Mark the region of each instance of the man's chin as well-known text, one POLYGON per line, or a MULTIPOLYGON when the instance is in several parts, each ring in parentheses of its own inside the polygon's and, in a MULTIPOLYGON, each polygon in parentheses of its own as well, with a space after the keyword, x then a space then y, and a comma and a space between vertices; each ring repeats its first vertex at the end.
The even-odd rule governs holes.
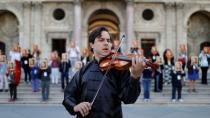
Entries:
POLYGON ((102 53, 100 56, 103 58, 104 57, 105 57, 111 53, 102 53))

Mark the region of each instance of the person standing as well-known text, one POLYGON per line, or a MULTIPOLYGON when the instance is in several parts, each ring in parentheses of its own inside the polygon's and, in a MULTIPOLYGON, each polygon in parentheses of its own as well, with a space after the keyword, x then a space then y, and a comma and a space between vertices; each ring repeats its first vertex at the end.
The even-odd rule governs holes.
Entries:
POLYGON ((40 66, 40 56, 41 52, 37 44, 34 44, 33 47, 32 57, 35 58, 36 66, 40 66))
POLYGON ((51 79, 53 84, 58 84, 58 82, 60 75, 59 69, 60 65, 60 61, 57 51, 53 51, 51 54, 51 63, 50 61, 51 65, 51 70, 52 74, 51 75, 51 79))
MULTIPOLYGON (((187 61, 187 48, 185 44, 180 44, 180 48, 179 52, 178 61, 182 63, 182 68, 184 72, 186 67, 187 61)), ((184 75, 183 80, 183 86, 185 86, 186 77, 184 75)))
POLYGON ((4 91, 7 92, 8 92, 9 87, 8 86, 8 81, 6 77, 7 67, 6 60, 6 56, 4 55, 0 55, 0 92, 4 91))
POLYGON ((21 56, 20 51, 21 49, 19 45, 15 45, 12 51, 10 51, 10 54, 12 63, 16 64, 15 65, 15 75, 16 85, 18 86, 20 82, 21 76, 21 56))
POLYGON ((207 85, 208 84, 207 79, 207 74, 209 66, 208 59, 209 57, 210 59, 210 54, 208 52, 208 47, 206 46, 204 47, 203 48, 203 49, 199 55, 199 62, 202 73, 201 85, 202 84, 206 84, 207 85))
POLYGON ((67 50, 67 51, 69 58, 69 59, 71 62, 72 67, 74 67, 74 66, 76 62, 76 61, 80 60, 81 54, 80 55, 80 50, 78 46, 76 46, 76 42, 73 40, 72 39, 70 46, 67 50))
POLYGON ((154 63, 158 65, 158 67, 155 71, 154 77, 155 75, 155 80, 154 85, 155 83, 154 88, 154 92, 161 92, 162 91, 163 77, 162 78, 163 74, 162 76, 163 65, 162 61, 160 57, 156 57, 156 61, 154 63))
POLYGON ((171 72, 174 68, 174 57, 172 52, 171 49, 166 49, 163 54, 164 63, 163 66, 163 80, 164 78, 163 82, 165 86, 166 85, 171 84, 171 78, 172 80, 171 73, 171 72))
POLYGON ((38 66, 37 67, 35 60, 36 62, 35 58, 30 58, 29 61, 29 66, 31 69, 30 73, 32 82, 32 88, 33 92, 38 92, 39 91, 40 83, 38 76, 40 70, 38 66))
POLYGON ((42 93, 42 101, 47 101, 49 99, 50 85, 50 78, 51 70, 49 66, 48 68, 48 64, 46 59, 44 59, 43 61, 42 59, 40 66, 39 77, 41 81, 41 86, 42 90, 41 95, 42 93))
POLYGON ((67 53, 63 53, 62 55, 62 59, 60 65, 59 70, 61 74, 61 87, 63 92, 64 90, 64 88, 68 85, 69 81, 69 70, 71 67, 71 63, 69 59, 68 61, 68 59, 67 55, 68 57, 67 53))
POLYGON ((178 92, 178 100, 179 102, 183 102, 182 95, 182 85, 183 77, 185 76, 185 72, 183 71, 181 62, 176 62, 175 67, 175 69, 171 72, 172 80, 172 102, 176 102, 176 92, 178 92))
POLYGON ((132 58, 132 65, 130 70, 128 69, 122 70, 118 70, 114 68, 110 69, 105 75, 106 71, 100 68, 100 63, 103 59, 105 57, 111 53, 111 48, 112 46, 111 41, 111 37, 108 31, 105 27, 100 27, 95 30, 89 35, 89 43, 92 51, 94 55, 94 59, 88 64, 80 69, 74 76, 71 81, 66 88, 64 92, 64 97, 63 104, 66 109, 69 113, 73 115, 77 115, 77 118, 83 118, 81 117, 92 118, 122 118, 122 111, 121 102, 128 104, 134 103, 137 99, 140 93, 140 85, 139 80, 145 65, 141 58, 136 57, 132 58), (99 91, 100 85, 102 85, 99 91), (96 94, 98 90, 98 94, 96 94))
POLYGON ((152 77, 154 74, 151 67, 146 67, 143 72, 142 80, 143 84, 144 92, 144 102, 149 102, 150 100, 150 93, 151 83, 152 77))
POLYGON ((189 86, 189 92, 191 93, 192 92, 196 92, 195 86, 196 84, 196 80, 200 79, 199 78, 199 74, 198 61, 198 57, 196 56, 192 56, 189 60, 187 64, 188 72, 189 86))
MULTIPOLYGON (((163 84, 159 82, 161 82, 160 79, 161 79, 160 74, 161 76, 160 69, 162 67, 158 68, 155 70, 154 71, 154 77, 153 75, 154 81, 154 92, 160 92, 161 91, 160 86, 163 86, 159 84, 163 84)), ((155 63, 157 62, 158 64, 158 65, 161 63, 159 63, 161 60, 158 60, 159 59, 160 59, 159 54, 157 50, 156 46, 152 46, 151 51, 151 53, 149 57, 153 63, 155 63), (157 61, 157 60, 159 61, 158 62, 157 61)))
POLYGON ((26 84, 27 82, 27 84, 31 82, 30 68, 29 65, 29 57, 30 59, 29 54, 27 49, 24 49, 22 53, 21 61, 21 65, 24 71, 24 76, 25 74, 24 80, 26 84))
POLYGON ((17 83, 15 77, 16 79, 15 75, 16 77, 15 71, 16 73, 15 69, 14 65, 15 66, 13 62, 9 62, 9 67, 8 68, 7 75, 9 83, 10 93, 10 97, 9 101, 11 102, 16 100, 17 98, 17 83))

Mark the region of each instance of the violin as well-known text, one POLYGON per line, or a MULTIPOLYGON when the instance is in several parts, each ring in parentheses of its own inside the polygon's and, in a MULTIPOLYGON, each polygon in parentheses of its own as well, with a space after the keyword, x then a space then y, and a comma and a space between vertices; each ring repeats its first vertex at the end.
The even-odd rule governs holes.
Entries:
MULTIPOLYGON (((99 63, 99 67, 103 70, 107 70, 111 68, 114 68, 118 70, 125 70, 130 68, 132 64, 132 58, 137 56, 134 54, 123 55, 116 53, 118 54, 111 54, 101 59, 99 63)), ((147 59, 143 58, 141 59, 145 62, 146 66, 150 67, 154 70, 158 69, 159 67, 159 65, 155 63, 151 63, 153 62, 147 59)))
MULTIPOLYGON (((125 70, 129 68, 130 66, 131 68, 132 62, 132 57, 136 57, 136 55, 135 54, 123 55, 116 53, 119 50, 122 43, 122 41, 125 37, 125 35, 123 35, 120 41, 120 43, 117 49, 113 52, 108 55, 100 60, 99 63, 99 67, 103 70, 105 70, 105 74, 104 74, 102 79, 97 90, 95 95, 91 103, 91 107, 92 106, 103 84, 107 74, 110 69, 113 68, 120 70, 125 70)), ((146 65, 151 67, 151 68, 156 70, 159 66, 158 64, 154 64, 150 61, 144 58, 142 58, 146 65)))

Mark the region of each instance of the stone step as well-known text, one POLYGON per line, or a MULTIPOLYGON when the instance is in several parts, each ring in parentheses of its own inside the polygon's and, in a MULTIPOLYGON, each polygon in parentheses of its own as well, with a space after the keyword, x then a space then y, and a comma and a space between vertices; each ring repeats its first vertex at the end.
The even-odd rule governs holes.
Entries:
MULTIPOLYGON (((210 95, 203 96, 191 95, 182 95, 183 98, 194 99, 209 99, 210 97, 210 95)), ((32 96, 28 95, 21 95, 23 96, 18 95, 18 98, 28 99, 32 99, 41 98, 41 94, 37 95, 30 95, 32 96)), ((171 97, 171 95, 165 96, 155 96, 151 95, 150 98, 155 99, 170 99, 171 97)), ((57 99, 63 99, 64 96, 62 95, 49 95, 50 98, 57 99)), ((0 99, 4 99, 9 98, 9 95, 4 95, 0 97, 0 99)), ((141 94, 139 98, 143 98, 143 94, 142 96, 141 94)))
MULTIPOLYGON (((183 99, 192 100, 200 101, 203 100, 209 100, 210 102, 210 95, 206 96, 190 96, 182 95, 183 99)), ((23 96, 18 96, 18 100, 23 100, 27 101, 34 100, 40 100, 41 96, 42 95, 28 96, 30 95, 25 95, 23 96)), ((167 100, 169 99, 170 101, 171 97, 172 96, 151 96, 151 99, 154 100, 167 100)), ((50 96, 52 95, 49 96, 50 100, 63 100, 63 97, 65 96, 50 96)), ((9 98, 9 96, 4 96, 0 98, 0 100, 4 100, 9 98)), ((138 99, 138 100, 142 100, 143 99, 143 95, 140 95, 138 99)))
MULTIPOLYGON (((200 91, 196 93, 192 93, 184 92, 183 90, 182 95, 189 96, 208 96, 210 95, 210 91, 200 91)), ((41 92, 31 93, 33 92, 26 92, 22 91, 20 92, 21 91, 17 92, 17 95, 20 96, 32 96, 41 95, 41 92)), ((152 96, 171 96, 172 92, 170 91, 166 92, 158 93, 150 92, 151 97, 152 96)), ((50 92, 50 95, 53 96, 62 96, 65 94, 61 92, 52 92, 54 91, 50 92)), ((3 96, 9 96, 9 92, 3 92, 5 93, 0 93, 0 98, 3 96)), ((141 94, 142 95, 145 93, 142 91, 141 94)))
POLYGON ((8 98, 6 99, 7 98, 3 99, 0 99, 0 104, 61 104, 63 99, 49 98, 49 100, 47 101, 42 101, 42 99, 41 98, 29 99, 18 98, 16 101, 12 102, 10 102, 8 98))
MULTIPOLYGON (((184 92, 183 90, 182 95, 187 96, 193 96, 191 97, 198 96, 208 96, 210 95, 210 91, 199 91, 195 93, 189 93, 185 91, 184 92)), ((32 96, 32 97, 34 96, 41 95, 41 92, 32 92, 18 91, 17 94, 19 96, 32 96)), ((157 97, 160 96, 171 96, 171 91, 167 91, 167 92, 156 93, 154 92, 150 92, 150 95, 153 96, 157 97)), ((59 92, 51 91, 50 94, 52 96, 63 96, 64 94, 63 92, 59 92)), ((9 92, 1 92, 0 94, 0 98, 3 96, 9 96, 9 92)), ((145 93, 142 91, 141 94, 142 95, 145 93)))
MULTIPOLYGON (((210 93, 210 88, 196 88, 197 93, 210 93)), ((29 93, 35 93, 31 91, 33 90, 31 89, 17 89, 17 93, 18 92, 22 93, 20 92, 29 93)), ((62 92, 62 89, 58 88, 60 89, 50 88, 50 92, 56 93, 54 92, 58 93, 62 92)), ((164 88, 162 91, 162 93, 165 93, 173 91, 172 90, 171 86, 170 88, 164 88)), ((190 88, 184 88, 183 87, 182 92, 184 92, 188 93, 188 89, 190 88)), ((150 91, 153 92, 153 89, 155 88, 151 88, 150 91)), ((142 87, 141 89, 142 93, 144 90, 142 87)), ((3 93, 5 92, 0 92, 0 94, 3 93)), ((41 87, 40 90, 41 92, 41 87)))
MULTIPOLYGON (((196 94, 195 92, 190 93, 186 90, 184 90, 183 89, 182 94, 191 95, 209 95, 210 93, 210 91, 208 90, 197 90, 196 94)), ((22 95, 26 94, 26 95, 41 94, 41 91, 37 92, 27 91, 17 91, 17 94, 22 95)), ((151 91, 150 94, 153 95, 166 95, 171 94, 172 91, 170 90, 166 91, 160 92, 155 92, 151 91)), ((50 94, 61 95, 65 94, 64 93, 60 91, 52 91, 51 89, 50 94)), ((7 94, 9 94, 9 92, 0 92, 0 95, 7 94)), ((143 94, 144 93, 143 89, 141 93, 143 94)))
MULTIPOLYGON (((20 85, 16 88, 21 89, 32 89, 32 86, 30 85, 20 85)), ((210 89, 210 85, 204 85, 198 84, 197 83, 196 88, 199 88, 210 89)), ((50 85, 50 88, 55 89, 61 89, 61 85, 50 85)), ((163 85, 163 89, 166 89, 164 88, 168 89, 169 88, 170 90, 172 85, 163 85)), ((183 88, 188 88, 189 86, 190 85, 187 85, 183 86, 183 88)), ((154 88, 154 85, 151 85, 151 88, 154 88)), ((143 87, 143 85, 140 86, 143 87)))
POLYGON ((202 105, 202 104, 205 105, 210 104, 210 100, 209 99, 199 100, 200 101, 193 99, 185 99, 183 100, 185 101, 181 102, 176 101, 174 104, 171 100, 171 99, 164 100, 163 98, 163 100, 157 99, 152 99, 150 102, 146 103, 142 100, 137 100, 135 104, 151 104, 149 105, 160 104, 165 105, 169 104, 174 105, 172 104, 186 105, 186 104, 193 105, 193 104, 202 105))
MULTIPOLYGON (((41 92, 35 94, 33 93, 29 94, 21 93, 17 93, 17 96, 21 96, 19 97, 24 96, 29 96, 33 97, 41 95, 41 92)), ((59 96, 63 96, 65 94, 61 93, 52 93, 48 94, 51 96, 55 96, 55 97, 59 96)), ((0 94, 0 98, 2 98, 4 96, 9 96, 9 93, 3 93, 5 94, 0 94)))
MULTIPOLYGON (((183 104, 181 105, 186 104, 199 104, 197 105, 206 104, 210 104, 210 100, 208 98, 202 99, 200 97, 200 100, 187 98, 182 99, 185 100, 182 103, 178 102, 173 103, 170 98, 160 99, 151 99, 151 101, 147 103, 146 103, 140 98, 134 103, 137 104, 183 104)), ((18 98, 18 100, 14 102, 9 102, 8 100, 10 99, 0 99, 0 104, 61 104, 63 99, 59 99, 51 98, 47 101, 45 102, 42 101, 41 98, 32 99, 28 99, 18 98)))
MULTIPOLYGON (((172 103, 171 100, 171 85, 164 85, 163 88, 163 92, 159 93, 157 93, 153 92, 154 86, 154 81, 152 81, 151 91, 150 95, 151 99, 151 102, 147 103, 144 103, 143 100, 143 86, 140 87, 142 87, 142 91, 140 96, 136 102, 135 104, 156 104, 158 105, 163 104, 167 105, 182 104, 190 104, 188 105, 194 104, 198 105, 203 104, 210 104, 210 84, 208 85, 202 85, 200 84, 200 80, 197 81, 196 88, 198 92, 189 94, 188 89, 188 79, 186 82, 186 86, 183 87, 182 94, 184 101, 183 103, 175 102, 177 103, 172 103)), ((22 79, 21 82, 17 89, 17 94, 18 100, 14 102, 9 102, 9 92, 0 92, 0 104, 61 104, 64 96, 64 94, 61 89, 61 86, 60 81, 58 85, 52 84, 50 86, 50 90, 49 101, 45 102, 44 103, 41 99, 41 91, 37 92, 32 92, 32 89, 31 84, 25 84, 22 79)), ((210 82, 210 77, 208 80, 209 84, 210 82)))
MULTIPOLYGON (((41 97, 41 93, 32 95, 27 94, 23 94, 23 95, 18 94, 16 95, 20 98, 27 98, 25 99, 30 98, 40 98, 41 97)), ((62 94, 50 94, 48 95, 52 98, 62 98, 65 96, 62 94)), ((0 99, 5 98, 7 98, 11 95, 7 94, 3 94, 5 95, 2 95, 1 94, 0 99)))
MULTIPOLYGON (((210 95, 203 96, 199 96, 193 95, 195 96, 182 95, 183 98, 190 99, 209 99, 210 97, 210 95)), ((172 97, 170 96, 150 96, 151 99, 169 99, 172 97)), ((139 99, 143 99, 143 95, 139 96, 138 100, 139 99)))
MULTIPOLYGON (((27 88, 29 87, 25 88, 21 88, 17 87, 17 91, 23 91, 28 92, 32 92, 32 88, 27 88)), ((56 88, 50 87, 49 89, 50 91, 54 91, 61 92, 63 90, 60 88, 56 88)), ((41 90, 41 88, 38 89, 41 90)), ((1 93, 1 92, 0 91, 0 93, 1 93)))
MULTIPOLYGON (((198 88, 196 89, 196 93, 194 92, 189 93, 188 90, 188 88, 183 88, 182 90, 182 94, 195 94, 199 95, 204 94, 210 94, 210 89, 207 89, 203 88, 203 89, 198 88)), ((32 90, 30 89, 25 90, 17 89, 17 93, 22 94, 33 94, 41 92, 41 88, 39 92, 32 92, 32 90)), ((172 92, 172 89, 163 89, 163 91, 161 92, 154 92, 153 89, 150 89, 150 93, 159 94, 168 94, 172 92)), ((54 93, 61 94, 59 93, 63 94, 63 93, 61 89, 51 89, 50 87, 50 93, 56 94, 54 93)), ((0 96, 2 94, 8 93, 10 92, 0 92, 0 96)), ((142 94, 144 90, 142 88, 141 92, 142 90, 142 94)))

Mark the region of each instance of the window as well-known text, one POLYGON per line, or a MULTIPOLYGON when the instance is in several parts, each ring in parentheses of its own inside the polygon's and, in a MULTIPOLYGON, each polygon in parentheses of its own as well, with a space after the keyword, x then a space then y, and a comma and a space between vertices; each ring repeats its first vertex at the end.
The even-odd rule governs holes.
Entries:
POLYGON ((149 20, 148 21, 153 19, 154 17, 154 12, 150 9, 145 9, 142 14, 142 16, 145 20, 149 20))
POLYGON ((63 9, 59 8, 57 9, 55 9, 53 13, 53 17, 57 20, 60 20, 64 19, 65 15, 65 13, 63 9))

